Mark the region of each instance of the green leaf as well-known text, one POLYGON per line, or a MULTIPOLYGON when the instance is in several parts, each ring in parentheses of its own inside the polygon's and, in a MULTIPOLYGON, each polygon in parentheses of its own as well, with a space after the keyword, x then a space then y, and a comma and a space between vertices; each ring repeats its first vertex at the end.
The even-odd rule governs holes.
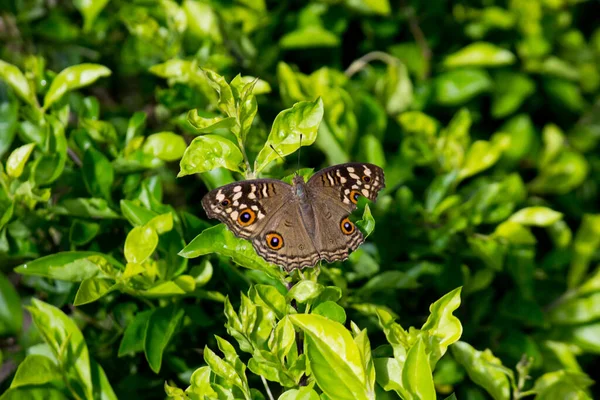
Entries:
POLYGON ((503 150, 510 145, 510 140, 508 136, 503 135, 501 136, 497 136, 491 141, 487 141, 479 140, 472 143, 465 157, 463 165, 459 172, 458 180, 461 180, 474 175, 494 165, 499 160, 503 150))
POLYGON ((408 351, 405 363, 402 369, 402 382, 405 390, 415 398, 420 399, 435 399, 436 397, 432 373, 432 368, 430 367, 428 358, 425 350, 425 346, 422 340, 418 339, 416 343, 408 351))
POLYGON ((101 197, 110 201, 111 197, 112 187, 114 180, 114 174, 113 167, 109 160, 100 152, 91 147, 86 150, 84 155, 83 162, 82 172, 85 184, 90 194, 95 197, 101 197))
POLYGON ((287 305, 285 297, 274 287, 270 285, 257 284, 252 286, 249 292, 249 297, 255 304, 264 306, 274 312, 278 319, 282 319, 287 313, 287 305))
POLYGON ((4 274, 0 272, 0 336, 16 335, 20 334, 23 321, 23 313, 21 307, 21 301, 18 293, 10 281, 6 278, 4 274))
POLYGON ((186 176, 191 174, 207 172, 219 167, 223 167, 235 172, 242 172, 244 158, 240 150, 234 143, 229 140, 217 135, 205 135, 195 138, 185 151, 180 163, 180 170, 178 177, 186 176))
POLYGON ((111 71, 107 67, 97 64, 84 63, 66 68, 59 73, 54 79, 44 98, 44 104, 43 108, 47 109, 69 91, 90 85, 99 78, 111 75, 111 71))
POLYGON ((197 133, 209 133, 219 129, 229 129, 236 125, 236 118, 232 117, 201 117, 198 113, 198 109, 193 109, 188 112, 187 116, 187 120, 193 128, 194 127, 197 133))
POLYGON ((307 146, 312 145, 316 138, 319 126, 323 117, 323 100, 319 98, 313 102, 305 101, 296 103, 293 107, 280 112, 275 119, 266 142, 256 158, 254 172, 257 174, 261 171, 271 162, 279 157, 270 145, 272 145, 279 154, 284 157, 296 151, 300 146, 300 135, 302 135, 302 145, 307 146))
POLYGON ((301 49, 327 47, 335 47, 339 45, 339 40, 338 36, 319 25, 311 25, 285 34, 280 38, 279 45, 284 49, 301 49))
POLYGON ((100 230, 100 225, 96 223, 76 219, 72 222, 69 233, 69 240, 74 244, 78 246, 84 245, 88 243, 96 237, 100 230))
POLYGON ((281 394, 278 400, 320 400, 319 395, 311 388, 306 386, 299 389, 291 389, 281 394))
POLYGON ((588 174, 590 168, 587 161, 584 156, 579 153, 572 151, 564 150, 554 161, 541 170, 539 175, 528 184, 528 189, 534 193, 549 194, 565 194, 580 186, 585 180, 588 174))
POLYGON ((12 178, 17 178, 21 176, 23 172, 25 166, 31 154, 35 147, 35 143, 29 143, 18 148, 13 151, 8 158, 6 162, 6 173, 12 178))
POLYGON ((18 67, 1 60, 0 61, 0 78, 8 83, 10 86, 19 97, 33 107, 39 107, 35 94, 31 89, 28 81, 25 76, 18 67))
POLYGON ((532 391, 536 393, 536 400, 578 399, 590 399, 586 390, 589 386, 593 385, 594 381, 587 376, 586 374, 574 371, 560 370, 546 373, 537 379, 532 391))
POLYGON ((113 280, 91 277, 93 278, 88 278, 82 281, 76 294, 73 305, 77 306, 94 302, 117 288, 113 280))
POLYGON ((413 100, 413 86, 406 67, 401 61, 395 60, 397 62, 387 64, 386 74, 378 81, 375 89, 388 114, 393 115, 399 114, 409 108, 413 100))
POLYGON ((515 55, 508 50, 499 47, 489 42, 475 42, 468 45, 460 50, 445 57, 443 65, 448 68, 471 67, 494 67, 514 64, 516 60, 515 55))
POLYGON ((142 150, 144 153, 149 154, 164 161, 175 161, 181 159, 186 149, 186 143, 183 137, 172 132, 159 132, 151 135, 147 137, 143 145, 142 150))
POLYGON ((82 398, 91 399, 93 395, 89 353, 82 334, 73 320, 69 318, 61 311, 55 307, 34 298, 30 307, 28 308, 37 327, 45 341, 50 347, 54 355, 58 360, 64 371, 65 378, 73 390, 82 398))
POLYGON ((434 96, 437 103, 447 106, 455 106, 463 104, 470 100, 476 96, 491 89, 494 84, 488 74, 484 70, 478 69, 460 69, 443 73, 437 76, 434 83, 434 96))
POLYGON ((563 214, 546 207, 539 207, 527 207, 520 210, 513 214, 509 219, 510 221, 524 225, 529 226, 547 227, 562 219, 563 214))
POLYGON ((275 354, 283 365, 284 359, 290 351, 295 343, 295 333, 293 325, 287 316, 278 322, 269 341, 269 347, 274 354, 275 354))
POLYGON ((344 309, 336 303, 332 301, 326 301, 321 303, 312 310, 311 314, 321 315, 322 316, 337 322, 341 324, 345 324, 346 320, 346 314, 344 309))
POLYGON ((145 346, 148 323, 154 311, 155 310, 146 310, 135 315, 135 317, 127 326, 120 344, 118 352, 118 357, 121 357, 143 351, 145 346))
POLYGON ((249 391, 246 384, 239 375, 235 368, 229 363, 225 361, 214 353, 214 352, 207 347, 204 348, 204 359, 213 373, 224 379, 229 385, 236 386, 245 392, 249 391))
POLYGON ((364 365, 361 359, 361 354, 351 335, 341 324, 318 315, 297 314, 289 316, 292 323, 303 331, 305 335, 307 356, 312 375, 320 389, 332 398, 341 399, 375 399, 375 394, 367 388, 367 379, 364 365))
POLYGON ((76 217, 106 219, 116 219, 120 218, 120 215, 113 211, 108 205, 106 199, 96 198, 70 198, 62 201, 50 210, 59 215, 67 215, 76 217))
POLYGON ((306 280, 301 280, 288 291, 287 297, 291 299, 295 299, 298 303, 302 304, 314 299, 324 290, 323 286, 315 282, 306 280))
POLYGON ((21 265, 15 268, 15 272, 25 275, 39 276, 73 282, 80 282, 86 279, 94 277, 101 273, 101 264, 97 263, 101 260, 118 269, 123 269, 122 265, 110 256, 98 252, 79 251, 75 252, 62 252, 42 257, 30 262, 21 265))
POLYGON ((446 353, 448 346, 456 342, 462 334, 462 326, 460 320, 452 314, 460 306, 461 300, 460 296, 462 288, 459 287, 448 293, 435 302, 430 307, 430 316, 420 330, 428 334, 423 339, 429 353, 429 359, 430 369, 433 370, 436 364, 442 356, 446 353))
POLYGON ((44 384, 62 380, 62 376, 56 364, 50 358, 40 355, 31 354, 26 357, 19 366, 11 384, 11 388, 15 388, 23 386, 36 385, 42 385, 44 384))
POLYGON ((518 110, 525 100, 535 92, 536 86, 534 81, 525 74, 519 72, 507 71, 501 71, 494 76, 495 86, 492 100, 491 113, 494 118, 503 118, 518 110))
POLYGON ((0 399, 5 400, 21 400, 25 399, 30 400, 67 400, 73 398, 66 396, 62 391, 52 387, 38 386, 25 386, 11 389, 10 389, 3 394, 0 399))
POLYGON ((600 214, 584 214, 581 224, 577 231, 572 247, 573 251, 573 256, 571 261, 567 278, 568 288, 574 288, 579 285, 585 276, 596 251, 600 246, 600 214))
POLYGON ((184 249, 180 251, 179 255, 186 258, 195 258, 203 255, 215 253, 228 257, 231 257, 234 262, 246 268, 261 270, 271 276, 277 278, 279 277, 279 269, 266 262, 257 254, 250 242, 236 237, 227 228, 224 224, 220 224, 207 229, 193 239, 184 249))
POLYGON ((160 370, 162 362, 163 354, 165 350, 184 314, 184 310, 172 305, 155 310, 150 316, 147 325, 144 344, 144 349, 146 357, 151 368, 154 372, 158 374, 160 370))
POLYGON ((553 308, 548 314, 550 321, 556 324, 576 324, 590 322, 596 320, 600 317, 600 292, 596 292, 585 297, 580 297, 568 300, 553 308))
POLYGON ((396 358, 374 358, 374 364, 376 372, 376 379, 378 384, 386 391, 394 390, 401 398, 406 399, 411 398, 411 394, 406 391, 402 382, 402 367, 396 358))
POLYGON ((84 24, 83 28, 84 32, 88 32, 92 29, 94 22, 99 14, 105 7, 108 4, 109 0, 97 0, 93 1, 79 0, 74 0, 73 3, 74 7, 78 9, 82 15, 84 20, 84 24))
POLYGON ((235 117, 237 114, 237 108, 235 99, 232 91, 230 85, 226 81, 224 77, 218 74, 213 71, 207 69, 203 69, 203 70, 207 77, 211 86, 219 95, 218 108, 230 117, 235 117))
POLYGON ((45 153, 35 161, 33 168, 34 181, 38 186, 43 185, 47 185, 58 179, 61 175, 65 166, 67 158, 67 140, 65 136, 65 124, 52 116, 46 116, 49 126, 48 145, 45 153))
POLYGON ((139 226, 133 228, 129 233, 125 241, 125 248, 124 246, 125 257, 128 262, 140 264, 150 257, 155 250, 158 244, 158 236, 155 230, 149 226, 139 226))
POLYGON ((346 6, 363 14, 370 15, 375 14, 387 16, 390 14, 391 8, 388 0, 345 0, 344 2, 346 6))
POLYGON ((487 391, 494 400, 506 400, 510 399, 510 388, 509 381, 506 374, 503 370, 501 361, 493 355, 489 349, 482 352, 476 350, 466 342, 458 341, 451 348, 453 355, 457 362, 463 366, 472 381, 487 391))
POLYGON ((0 96, 0 132, 3 132, 3 135, 0 135, 0 157, 2 157, 10 148, 13 142, 18 126, 18 122, 19 104, 17 100, 11 97, 2 99, 0 96))
POLYGON ((361 220, 357 221, 357 225, 362 232, 365 238, 366 238, 374 231, 375 227, 375 220, 371 213, 369 205, 367 204, 364 209, 363 215, 361 220))

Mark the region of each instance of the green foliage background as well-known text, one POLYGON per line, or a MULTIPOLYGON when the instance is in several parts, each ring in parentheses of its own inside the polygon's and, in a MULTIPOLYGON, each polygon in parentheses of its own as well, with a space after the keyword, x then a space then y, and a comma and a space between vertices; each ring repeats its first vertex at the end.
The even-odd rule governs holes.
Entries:
POLYGON ((2 398, 165 398, 201 398, 268 398, 267 384, 276 398, 342 398, 329 371, 336 370, 349 382, 349 398, 434 398, 456 394, 458 399, 505 399, 532 396, 540 399, 595 398, 600 337, 600 211, 599 207, 600 73, 600 2, 559 0, 416 1, 412 0, 237 1, 67 1, 19 0, 0 4, 0 333, 2 398), (387 188, 369 208, 360 203, 361 228, 372 235, 347 261, 288 276, 256 256, 250 246, 206 219, 199 200, 212 187, 254 176, 284 178, 296 169, 295 156, 281 163, 265 143, 272 144, 286 156, 296 151, 300 131, 305 137, 300 166, 316 169, 349 161, 372 162, 385 169, 387 188))

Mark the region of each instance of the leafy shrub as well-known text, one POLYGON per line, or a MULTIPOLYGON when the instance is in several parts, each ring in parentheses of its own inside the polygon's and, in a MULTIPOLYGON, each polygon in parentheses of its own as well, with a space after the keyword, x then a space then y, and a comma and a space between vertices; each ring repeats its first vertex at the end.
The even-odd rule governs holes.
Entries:
MULTIPOLYGON (((431 2, 372 0, 294 2, 173 0, 68 2, 29 0, 0 5, 0 204, 0 322, 3 399, 109 399, 133 397, 187 399, 379 399, 490 398, 583 399, 595 397, 600 333, 600 213, 598 204, 600 119, 600 35, 598 2, 565 0, 431 2), (315 168, 350 161, 370 162, 384 167, 387 187, 376 204, 359 203, 359 224, 369 240, 344 262, 286 273, 257 256, 250 244, 206 218, 199 201, 208 190, 243 178, 272 177, 290 181, 296 159, 281 160, 271 145, 285 158, 298 150, 302 133, 301 165, 315 168)), ((298 171, 308 177, 313 168, 298 171)))

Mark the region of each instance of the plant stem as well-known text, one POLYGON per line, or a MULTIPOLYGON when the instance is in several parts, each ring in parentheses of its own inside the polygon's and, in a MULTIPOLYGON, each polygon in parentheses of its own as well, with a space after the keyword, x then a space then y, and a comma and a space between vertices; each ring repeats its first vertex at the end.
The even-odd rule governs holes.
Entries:
POLYGON ((264 386, 269 400, 274 400, 274 398, 271 392, 267 382, 265 378, 261 375, 260 377, 262 381, 264 386))
POLYGON ((354 61, 351 64, 343 73, 349 78, 358 72, 363 69, 372 61, 381 61, 387 64, 394 64, 398 62, 396 58, 387 53, 380 51, 374 51, 368 53, 354 61))
MULTIPOLYGON (((303 352, 303 341, 302 336, 300 332, 297 332, 295 336, 297 348, 297 353, 299 357, 303 352)), ((300 386, 306 386, 306 376, 304 375, 300 378, 299 385, 300 386)), ((293 286, 293 282, 286 282, 286 288, 289 292, 293 286)), ((297 305, 295 300, 291 300, 290 304, 296 311, 298 310, 297 305)))

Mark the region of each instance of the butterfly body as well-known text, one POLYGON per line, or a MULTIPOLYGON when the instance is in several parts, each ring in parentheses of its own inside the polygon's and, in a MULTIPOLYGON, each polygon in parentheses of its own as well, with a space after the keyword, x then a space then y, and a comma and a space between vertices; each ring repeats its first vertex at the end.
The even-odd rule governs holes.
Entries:
POLYGON ((290 270, 315 265, 320 259, 330 262, 343 260, 364 241, 363 235, 347 217, 355 209, 359 195, 375 201, 379 190, 385 186, 382 169, 372 164, 349 163, 334 166, 317 172, 306 183, 301 175, 294 176, 292 185, 273 179, 260 179, 237 182, 215 189, 207 194, 201 202, 209 217, 221 220, 237 236, 251 241, 258 254, 268 261, 290 270))

